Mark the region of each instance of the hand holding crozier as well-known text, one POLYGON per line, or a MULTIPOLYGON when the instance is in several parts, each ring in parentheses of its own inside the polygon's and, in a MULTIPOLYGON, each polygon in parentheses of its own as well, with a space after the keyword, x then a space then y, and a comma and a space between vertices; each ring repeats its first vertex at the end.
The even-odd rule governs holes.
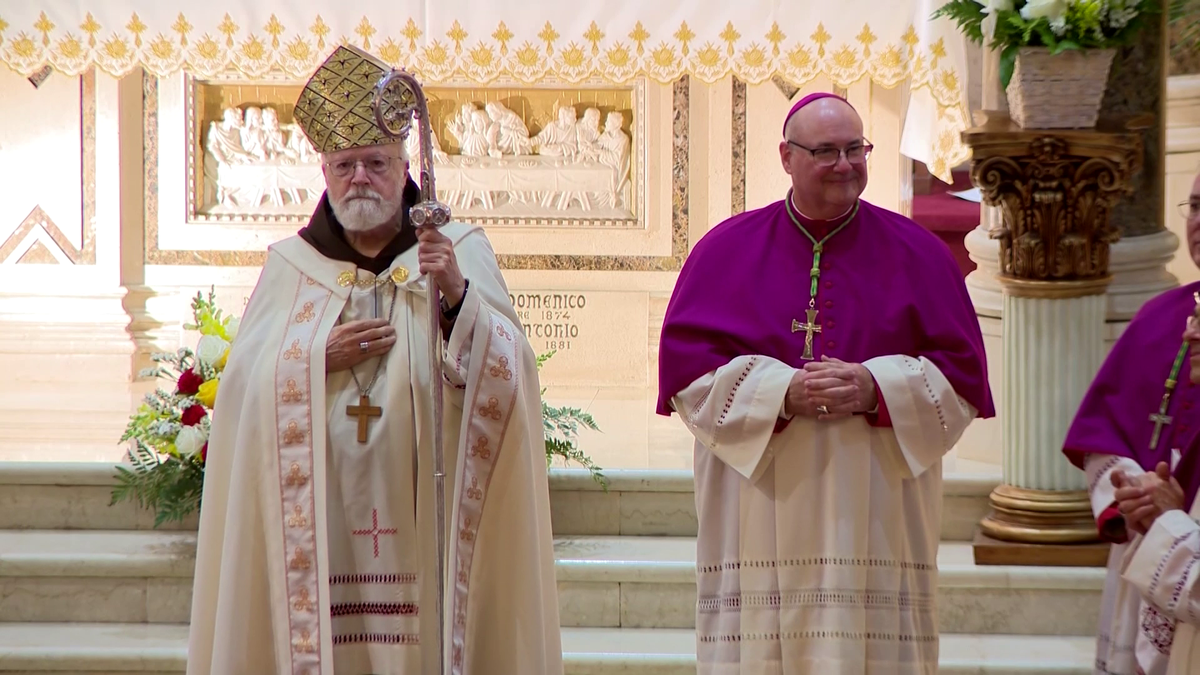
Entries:
POLYGON ((333 328, 326 346, 326 373, 333 373, 351 368, 371 358, 383 355, 389 351, 396 341, 395 329, 384 319, 364 319, 338 325, 333 328))
POLYGON ((431 277, 444 297, 448 306, 453 308, 460 302, 465 292, 466 285, 465 280, 457 264, 453 242, 435 227, 424 226, 417 229, 418 242, 418 256, 420 272, 431 277))

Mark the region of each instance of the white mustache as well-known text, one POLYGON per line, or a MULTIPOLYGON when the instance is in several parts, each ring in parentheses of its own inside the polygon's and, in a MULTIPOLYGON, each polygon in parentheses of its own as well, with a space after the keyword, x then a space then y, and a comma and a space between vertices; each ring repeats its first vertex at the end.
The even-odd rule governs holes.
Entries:
POLYGON ((382 202, 382 196, 378 193, 368 188, 355 188, 346 194, 343 200, 348 201, 356 199, 366 199, 377 202, 382 202))

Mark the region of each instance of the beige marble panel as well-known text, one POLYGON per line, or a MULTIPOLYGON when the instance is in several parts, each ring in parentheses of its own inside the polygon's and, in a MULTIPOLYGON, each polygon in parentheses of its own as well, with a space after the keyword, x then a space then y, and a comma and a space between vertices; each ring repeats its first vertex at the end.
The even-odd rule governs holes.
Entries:
MULTIPOLYGON (((1179 238, 1180 245, 1167 267, 1168 271, 1177 277, 1181 285, 1200 280, 1200 273, 1187 247, 1186 222, 1176 205, 1188 199, 1197 176, 1200 172, 1200 148, 1195 151, 1168 154, 1166 158, 1165 212, 1167 228, 1179 238)), ((1197 120, 1196 130, 1200 137, 1200 120, 1197 120)))
POLYGON ((774 83, 768 81, 763 83, 746 85, 745 198, 745 210, 753 210, 784 198, 791 184, 790 178, 783 170, 778 150, 783 122, 793 102, 785 97, 774 83))
POLYGON ((120 622, 135 623, 147 621, 146 580, 136 578, 38 577, 0 577, 0 622, 120 622))
POLYGON ((138 519, 137 508, 128 502, 108 508, 112 488, 101 486, 9 485, 1 485, 0 490, 0 528, 59 529, 131 529, 138 519))
POLYGON ((557 586, 561 626, 567 627, 615 627, 621 625, 621 599, 620 584, 613 582, 601 583, 560 581, 557 586))
POLYGON ((859 113, 864 125, 864 135, 875 147, 868 161, 868 183, 861 198, 875 205, 897 212, 903 213, 906 206, 903 197, 906 173, 911 173, 912 161, 900 154, 900 144, 904 123, 904 110, 908 92, 906 87, 885 88, 864 78, 847 89, 847 98, 859 113))
POLYGON ((979 523, 990 511, 989 503, 986 496, 976 497, 945 495, 943 499, 943 507, 941 529, 941 540, 946 541, 968 541, 972 540, 979 523))
POLYGON ((192 595, 192 579, 188 577, 171 579, 149 579, 146 583, 146 621, 152 623, 188 623, 190 618, 192 595))
POLYGON ((620 500, 616 494, 591 492, 552 492, 551 497, 551 508, 552 528, 556 534, 589 535, 614 535, 621 534, 621 515, 620 500))
POLYGON ((657 584, 623 583, 620 586, 620 602, 621 606, 620 623, 621 627, 644 628, 695 628, 696 588, 694 584, 657 584))
POLYGON ((667 536, 696 536, 697 520, 694 494, 685 493, 624 492, 620 494, 620 533, 627 536, 634 535, 667 536))
POLYGON ((1001 421, 1003 399, 1002 392, 1003 372, 1001 359, 1003 352, 1000 318, 980 316, 979 318, 986 356, 989 382, 997 415, 989 419, 975 419, 964 432, 955 448, 957 455, 965 459, 999 465, 1002 460, 1001 421))
MULTIPOLYGON (((0 485, 0 529, 15 529, 148 530, 152 528, 154 517, 152 512, 140 509, 130 502, 123 502, 110 506, 112 487, 108 486, 84 485, 0 485)), ((166 523, 158 529, 170 531, 196 529, 198 516, 194 515, 182 523, 166 523)), ((67 462, 78 462, 87 458, 70 457, 61 459, 67 462)))
POLYGON ((123 673, 180 672, 185 668, 188 627, 183 625, 95 624, 63 624, 50 626, 18 623, 0 623, 0 646, 4 651, 4 673, 26 671, 91 674, 104 670, 123 673))
POLYGON ((939 630, 949 633, 1024 635, 1049 635, 1072 636, 1093 634, 1097 629, 1101 596, 1099 592, 1040 589, 1022 590, 1003 588, 941 588, 938 597, 939 630))

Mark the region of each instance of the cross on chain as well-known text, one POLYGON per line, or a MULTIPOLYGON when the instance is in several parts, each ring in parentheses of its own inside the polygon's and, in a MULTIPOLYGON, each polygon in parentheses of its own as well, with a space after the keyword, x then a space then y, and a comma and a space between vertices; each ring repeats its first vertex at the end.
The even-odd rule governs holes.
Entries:
POLYGON ((375 559, 379 557, 379 535, 393 535, 397 534, 397 528, 380 528, 378 522, 378 513, 377 509, 372 509, 372 528, 368 530, 353 530, 351 534, 362 536, 370 536, 373 538, 374 554, 375 559))
POLYGON ((1149 420, 1154 423, 1154 428, 1150 445, 1151 450, 1157 448, 1161 432, 1163 427, 1172 423, 1174 419, 1170 416, 1165 414, 1165 410, 1162 410, 1149 416, 1149 420))
POLYGON ((358 405, 348 405, 346 411, 349 416, 357 416, 358 420, 357 439, 358 443, 366 443, 368 439, 368 423, 370 417, 380 417, 382 412, 381 407, 371 406, 369 396, 365 395, 360 395, 360 400, 358 405))
POLYGON ((805 360, 813 360, 813 339, 814 333, 821 333, 821 325, 815 322, 818 310, 814 309, 806 309, 806 321, 803 325, 797 320, 793 320, 792 325, 792 333, 796 333, 802 331, 806 332, 805 341, 805 348, 801 358, 805 360))

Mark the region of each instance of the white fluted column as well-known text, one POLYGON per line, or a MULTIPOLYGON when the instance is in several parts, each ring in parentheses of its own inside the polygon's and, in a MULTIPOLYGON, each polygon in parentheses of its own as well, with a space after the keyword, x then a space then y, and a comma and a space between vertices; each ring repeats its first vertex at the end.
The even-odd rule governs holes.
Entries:
POLYGON ((1102 363, 1105 355, 1103 331, 1106 311, 1106 297, 1101 287, 1099 294, 1068 298, 1024 297, 1008 292, 1004 293, 1003 330, 1003 406, 1006 413, 1003 422, 1003 479, 1005 484, 1029 490, 1067 491, 1086 489, 1084 474, 1067 462, 1061 450, 1069 426, 1089 385, 1102 363))
POLYGON ((991 495, 992 512, 981 523, 982 533, 999 540, 1047 544, 1083 543, 1097 539, 1083 472, 1070 465, 1060 450, 1073 417, 1105 355, 1104 330, 1107 309, 1106 290, 1112 278, 1107 276, 1078 281, 1037 281, 1001 275, 1003 294, 1002 330, 1003 334, 1003 483, 991 495))

